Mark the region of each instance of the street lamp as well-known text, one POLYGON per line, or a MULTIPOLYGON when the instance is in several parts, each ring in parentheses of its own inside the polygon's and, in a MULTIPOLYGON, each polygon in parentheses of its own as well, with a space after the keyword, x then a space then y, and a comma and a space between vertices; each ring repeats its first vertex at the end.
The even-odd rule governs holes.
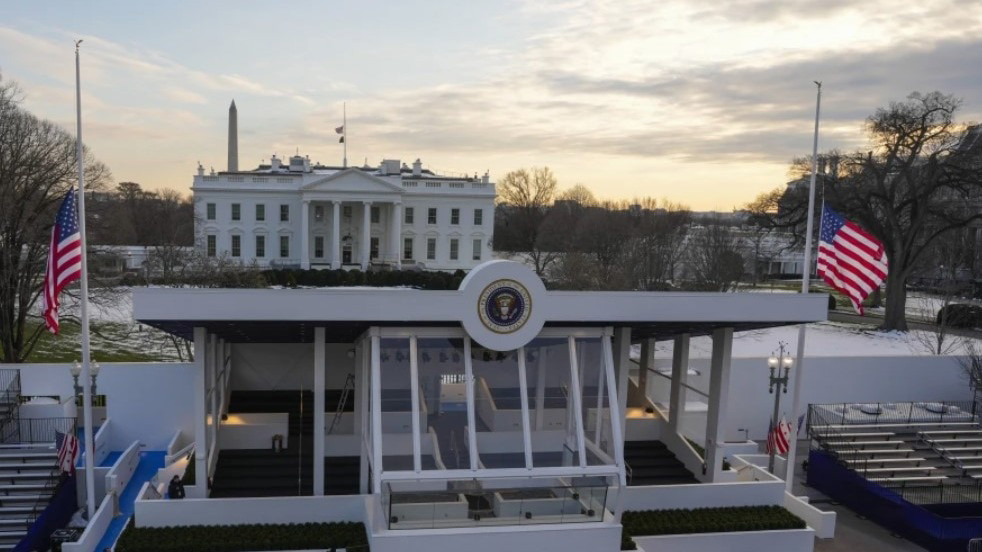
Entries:
MULTIPOLYGON (((782 393, 787 393, 787 384, 789 380, 789 373, 794 361, 793 357, 786 353, 786 345, 783 341, 779 343, 779 351, 778 355, 772 354, 768 359, 768 365, 770 373, 769 378, 769 393, 774 394, 774 407, 771 427, 768 433, 768 439, 771 439, 771 431, 775 431, 778 426, 778 419, 780 404, 780 398, 782 393)), ((774 474, 776 449, 773 445, 769 447, 769 456, 768 471, 774 474)))
MULTIPOLYGON (((75 383, 73 383, 75 395, 77 397, 81 396, 83 391, 82 387, 79 383, 79 378, 82 371, 82 364, 76 360, 70 368, 70 373, 75 383)), ((98 362, 93 361, 90 365, 91 389, 91 393, 94 397, 96 394, 97 378, 100 368, 98 362)))

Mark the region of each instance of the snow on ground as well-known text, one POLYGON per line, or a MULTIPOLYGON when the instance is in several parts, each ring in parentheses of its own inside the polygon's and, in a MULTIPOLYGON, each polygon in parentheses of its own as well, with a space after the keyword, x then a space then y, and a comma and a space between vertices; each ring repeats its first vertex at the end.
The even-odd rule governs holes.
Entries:
MULTIPOLYGON (((915 356, 932 354, 928 345, 935 336, 930 332, 914 330, 907 332, 880 332, 868 326, 834 322, 823 322, 808 325, 805 342, 805 356, 915 356)), ((732 356, 736 358, 766 357, 777 351, 780 342, 784 342, 793 356, 797 349, 798 326, 785 326, 761 330, 746 331, 734 333, 732 356)), ((690 342, 690 358, 707 358, 711 356, 712 343, 710 337, 693 337, 690 342)), ((656 345, 655 358, 660 359, 672 359, 673 341, 659 341, 656 345)), ((946 354, 956 355, 965 353, 964 341, 960 338, 949 336, 946 354)), ((631 355, 637 357, 641 351, 636 344, 631 355)))

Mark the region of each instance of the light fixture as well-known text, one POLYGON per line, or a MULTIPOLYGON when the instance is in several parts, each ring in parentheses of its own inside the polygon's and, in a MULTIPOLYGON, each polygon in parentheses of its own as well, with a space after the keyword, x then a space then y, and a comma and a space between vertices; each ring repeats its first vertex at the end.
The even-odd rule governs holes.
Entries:
POLYGON ((81 363, 79 361, 75 361, 73 365, 70 368, 70 372, 73 377, 77 379, 80 376, 82 369, 81 363))

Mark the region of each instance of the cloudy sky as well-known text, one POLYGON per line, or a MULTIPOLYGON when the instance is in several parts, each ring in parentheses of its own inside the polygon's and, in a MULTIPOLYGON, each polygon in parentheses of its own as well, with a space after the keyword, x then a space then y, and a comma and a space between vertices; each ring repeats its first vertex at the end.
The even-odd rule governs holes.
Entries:
POLYGON ((492 179, 519 167, 549 165, 565 187, 582 183, 604 198, 650 196, 684 202, 697 209, 731 209, 784 182, 790 157, 810 152, 816 80, 824 81, 821 148, 863 146, 862 120, 877 107, 916 91, 940 90, 963 98, 962 120, 982 120, 982 2, 959 0, 835 0, 798 2, 790 0, 647 1, 613 0, 526 1, 520 0, 303 2, 89 1, 5 2, 0 6, 0 76, 22 85, 25 108, 74 129, 73 38, 83 37, 83 134, 96 155, 110 166, 116 180, 188 191, 196 164, 225 169, 227 105, 234 97, 239 111, 240 168, 297 151, 325 164, 340 163, 341 153, 333 128, 340 124, 342 102, 347 101, 350 162, 422 158, 425 166, 444 172, 469 173, 491 171, 492 179))

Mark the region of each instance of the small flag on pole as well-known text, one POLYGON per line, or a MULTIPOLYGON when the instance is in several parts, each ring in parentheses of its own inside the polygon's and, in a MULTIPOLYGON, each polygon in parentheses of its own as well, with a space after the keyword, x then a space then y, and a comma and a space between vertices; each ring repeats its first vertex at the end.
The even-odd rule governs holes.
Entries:
POLYGON ((58 451, 58 465, 61 472, 72 474, 75 472, 75 465, 79 450, 78 439, 72 434, 67 434, 56 430, 55 435, 56 443, 56 447, 58 451))
POLYGON ((42 292, 42 311, 47 329, 57 335, 59 328, 59 295, 70 283, 81 278, 82 260, 81 238, 76 207, 76 196, 74 186, 67 193, 60 207, 51 232, 51 239, 42 292))
POLYGON ((817 258, 817 273, 830 286, 847 296, 858 314, 863 315, 862 301, 876 290, 887 276, 888 265, 883 244, 870 234, 832 209, 827 207, 823 209, 817 258))
POLYGON ((790 437, 791 433, 790 424, 782 417, 776 428, 772 425, 769 430, 766 447, 766 452, 769 454, 773 452, 780 454, 787 454, 790 448, 790 437))

